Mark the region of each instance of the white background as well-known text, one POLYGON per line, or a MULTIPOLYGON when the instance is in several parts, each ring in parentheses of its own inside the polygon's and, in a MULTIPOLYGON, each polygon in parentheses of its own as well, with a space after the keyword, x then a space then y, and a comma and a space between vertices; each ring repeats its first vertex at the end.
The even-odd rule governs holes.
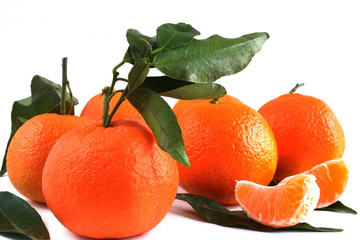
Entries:
MULTIPOLYGON (((271 36, 259 53, 245 70, 233 76, 225 77, 217 81, 226 87, 229 93, 256 109, 266 102, 290 90, 297 83, 302 82, 306 84, 297 92, 321 98, 332 107, 344 129, 347 143, 344 157, 350 162, 350 178, 347 190, 341 198, 343 203, 358 210, 360 205, 358 190, 360 166, 359 161, 359 96, 360 38, 359 27, 360 17, 356 1, 261 1, 257 0, 241 1, 198 1, 194 0, 168 1, 18 1, 0 0, 0 123, 0 154, 1 160, 10 132, 10 115, 13 102, 30 95, 30 82, 33 76, 38 74, 59 83, 61 79, 61 59, 68 56, 68 74, 74 95, 81 101, 75 112, 79 114, 87 100, 111 82, 111 70, 121 60, 127 48, 125 35, 128 28, 134 28, 147 35, 155 35, 156 28, 164 23, 187 22, 202 33, 200 39, 215 34, 219 34, 225 37, 237 37, 251 32, 266 31, 271 36)), ((324 212, 315 212, 305 221, 316 226, 343 228, 343 233, 318 233, 298 232, 264 233, 247 230, 227 228, 208 223, 191 210, 186 203, 176 200, 168 215, 156 228, 146 234, 129 239, 268 239, 301 239, 313 237, 332 239, 352 239, 358 231, 359 217, 354 215, 324 212)), ((52 239, 86 239, 69 232, 58 222, 46 207, 29 201, 39 211, 50 232, 52 239)), ((0 179, 0 191, 10 191, 19 195, 10 185, 6 176, 0 179)), ((170 105, 174 105, 175 100, 169 100, 170 105)), ((0 235, 0 240, 6 238, 0 235)))

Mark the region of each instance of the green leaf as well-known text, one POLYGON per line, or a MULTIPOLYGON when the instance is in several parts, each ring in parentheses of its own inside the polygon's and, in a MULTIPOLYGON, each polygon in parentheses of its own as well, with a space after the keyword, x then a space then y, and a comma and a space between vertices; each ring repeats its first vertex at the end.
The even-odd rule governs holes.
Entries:
POLYGON ((328 211, 344 213, 357 214, 357 212, 353 209, 344 205, 344 204, 339 201, 336 201, 336 202, 328 206, 323 208, 318 208, 314 210, 324 211, 328 211))
POLYGON ((124 61, 131 64, 135 64, 135 62, 131 52, 130 48, 129 46, 123 58, 124 61))
POLYGON ((142 58, 146 57, 150 57, 151 53, 151 50, 156 49, 157 47, 156 37, 150 37, 142 34, 138 31, 134 29, 129 29, 126 34, 127 40, 130 46, 129 47, 129 51, 127 51, 124 58, 125 60, 129 59, 130 56, 133 60, 128 60, 127 62, 131 63, 131 62, 135 63, 136 62, 142 58), (145 41, 146 41, 150 44, 151 48, 148 45, 145 41))
POLYGON ((142 84, 146 78, 149 72, 149 68, 150 60, 147 58, 142 58, 134 64, 128 75, 128 84, 126 88, 126 94, 130 94, 142 84))
POLYGON ((154 62, 156 68, 168 76, 180 80, 184 80, 194 82, 213 82, 220 78, 220 77, 237 73, 244 69, 250 62, 254 55, 260 51, 262 46, 269 37, 268 33, 252 33, 241 37, 232 39, 224 38, 218 35, 214 35, 204 40, 193 39, 186 45, 165 51, 162 51, 155 55, 154 62))
POLYGON ((169 49, 178 47, 184 45, 188 43, 196 36, 200 34, 200 32, 193 28, 191 25, 183 23, 173 24, 167 23, 169 24, 164 24, 157 28, 157 40, 159 47, 163 50, 169 50, 169 49))
POLYGON ((176 199, 185 201, 190 204, 192 208, 204 217, 210 222, 218 225, 230 227, 243 228, 259 231, 267 232, 272 231, 305 231, 328 232, 338 232, 343 230, 339 229, 320 227, 314 227, 306 223, 300 223, 294 226, 287 227, 283 228, 275 228, 263 225, 255 221, 250 218, 242 211, 231 211, 226 208, 220 204, 210 199, 192 194, 185 194, 177 193, 176 199))
POLYGON ((28 237, 34 240, 46 240, 50 239, 49 233, 40 216, 30 205, 30 204, 18 197, 11 193, 7 192, 0 192, 0 233, 15 233, 23 235, 28 237))
MULTIPOLYGON (((11 140, 18 128, 19 128, 29 119, 37 115, 49 112, 49 111, 54 112, 56 109, 53 108, 60 104, 61 92, 61 86, 43 77, 37 75, 32 78, 31 84, 31 96, 21 100, 14 102, 12 109, 11 116, 11 120, 12 124, 10 137, 6 149, 5 154, 1 171, 0 176, 4 175, 6 172, 6 159, 7 149, 9 145, 11 140)), ((67 104, 70 104, 70 97, 67 92, 67 104)), ((73 97, 73 101, 74 105, 78 104, 78 100, 73 97)))
POLYGON ((169 105, 156 93, 148 89, 142 88, 138 88, 131 93, 127 98, 132 105, 137 109, 144 119, 145 121, 152 131, 159 147, 170 154, 178 162, 186 166, 190 166, 190 164, 185 150, 183 137, 175 115, 169 105))
POLYGON ((140 87, 149 89, 161 95, 178 99, 188 100, 201 99, 216 98, 224 96, 226 92, 225 88, 219 84, 213 83, 194 83, 186 81, 178 80, 164 76, 158 77, 147 77, 146 79, 140 87))

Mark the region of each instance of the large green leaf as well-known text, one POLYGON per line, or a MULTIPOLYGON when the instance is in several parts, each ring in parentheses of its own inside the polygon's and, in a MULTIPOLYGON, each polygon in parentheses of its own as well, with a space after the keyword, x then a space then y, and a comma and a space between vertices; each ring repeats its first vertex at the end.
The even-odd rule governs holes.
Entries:
POLYGON ((342 229, 338 229, 323 227, 315 227, 310 225, 306 223, 300 223, 296 225, 288 227, 280 228, 275 228, 263 225, 255 221, 250 218, 242 211, 231 211, 226 208, 220 204, 210 199, 195 195, 191 194, 185 194, 177 193, 176 199, 185 201, 190 204, 192 208, 200 214, 210 222, 218 225, 230 227, 243 228, 259 231, 267 232, 270 231, 304 231, 327 232, 337 232, 342 231, 342 229))
POLYGON ((138 31, 134 29, 128 29, 127 32, 126 37, 129 44, 129 48, 124 57, 124 61, 125 60, 130 63, 134 63, 141 59, 142 58, 146 57, 150 57, 151 53, 151 50, 156 49, 157 47, 156 37, 151 37, 144 35, 138 31), (150 44, 151 48, 149 47, 145 41, 146 41, 150 44))
POLYGON ((189 100, 200 99, 217 98, 225 95, 226 91, 224 87, 219 84, 213 83, 194 83, 186 81, 178 80, 164 76, 158 77, 147 77, 143 83, 140 87, 149 89, 161 95, 178 99, 189 100))
POLYGON ((7 192, 0 192, 0 233, 15 233, 23 235, 28 237, 33 240, 49 240, 50 238, 49 233, 40 216, 27 202, 18 197, 11 193, 7 192))
POLYGON ((162 49, 162 50, 166 50, 184 45, 188 43, 196 36, 200 34, 200 32, 193 28, 191 25, 183 23, 173 24, 168 23, 160 26, 157 30, 157 37, 158 47, 162 49))
POLYGON ((154 61, 155 67, 166 75, 176 79, 194 82, 213 82, 220 78, 220 77, 237 73, 244 69, 248 65, 255 54, 259 52, 262 46, 269 37, 268 33, 252 33, 241 37, 232 39, 224 38, 218 35, 214 35, 204 40, 193 39, 186 45, 165 51, 162 51, 155 55, 154 61))
POLYGON ((185 150, 183 137, 175 115, 169 105, 156 93, 148 89, 142 88, 138 88, 131 93, 127 98, 132 105, 137 109, 144 119, 146 123, 152 131, 159 147, 170 154, 175 160, 186 166, 190 166, 190 164, 185 150))
MULTIPOLYGON (((21 100, 15 101, 12 108, 11 117, 12 126, 11 127, 11 132, 9 140, 6 149, 2 167, 0 173, 1 177, 6 171, 6 159, 7 149, 9 145, 12 138, 17 130, 29 119, 37 115, 49 112, 55 112, 60 110, 59 106, 61 95, 61 86, 43 77, 37 75, 32 78, 31 84, 31 96, 21 100)), ((70 104, 70 97, 67 92, 67 104, 70 104)), ((74 105, 78 103, 77 99, 73 97, 73 101, 74 105)), ((73 109, 70 111, 74 112, 73 109)))

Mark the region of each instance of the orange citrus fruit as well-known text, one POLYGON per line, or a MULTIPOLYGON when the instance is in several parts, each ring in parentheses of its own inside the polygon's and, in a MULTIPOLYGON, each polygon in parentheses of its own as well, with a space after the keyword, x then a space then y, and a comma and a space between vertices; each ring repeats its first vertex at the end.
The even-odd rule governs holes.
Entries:
POLYGON ((348 181, 349 175, 349 167, 347 163, 344 159, 334 159, 336 160, 331 160, 323 163, 314 167, 310 170, 305 172, 305 173, 314 175, 316 177, 316 181, 320 189, 320 198, 317 204, 317 208, 320 208, 328 206, 337 201, 340 196, 342 195, 345 190, 348 181))
POLYGON ((64 133, 76 127, 94 121, 90 119, 67 115, 64 116, 56 114, 42 114, 34 117, 25 122, 17 131, 11 141, 8 150, 6 158, 7 160, 7 170, 9 178, 14 187, 24 196, 32 200, 39 202, 45 202, 42 190, 42 172, 48 155, 53 146, 64 133))
POLYGON ((191 166, 187 168, 178 163, 180 179, 180 186, 189 193, 195 194, 209 198, 223 204, 236 204, 234 193, 236 180, 248 180, 264 185, 268 185, 275 173, 277 161, 277 149, 274 136, 270 127, 264 118, 256 111, 232 96, 227 95, 215 100, 208 99, 195 101, 191 104, 187 101, 181 100, 177 102, 173 109, 177 116, 180 127, 182 131, 186 150, 191 166), (188 106, 183 107, 184 103, 188 106))
MULTIPOLYGON (((80 116, 90 118, 100 122, 102 121, 103 111, 103 105, 104 97, 102 94, 98 94, 90 99, 86 104, 83 109, 80 115, 80 116)), ((125 100, 120 106, 116 112, 115 113, 112 119, 116 120, 117 119, 121 119, 125 118, 132 119, 143 120, 142 116, 141 115, 131 104, 128 100, 125 100)), ((122 93, 118 93, 114 95, 109 103, 109 115, 112 110, 120 98, 121 94, 122 93)))
POLYGON ((236 199, 246 214, 251 218, 261 224, 277 228, 282 227, 292 226, 304 220, 315 208, 320 196, 320 189, 316 183, 316 179, 313 175, 303 174, 298 174, 284 179, 277 185, 273 187, 264 186, 248 181, 241 181, 237 182, 235 191, 236 199))
POLYGON ((274 133, 277 144, 279 157, 277 169, 273 181, 278 182, 288 176, 297 174, 308 170, 317 165, 330 160, 342 157, 345 149, 345 138, 342 128, 333 111, 325 102, 315 97, 295 93, 293 94, 284 94, 277 98, 266 103, 259 109, 259 113, 263 115, 270 125, 274 133))
POLYGON ((146 232, 153 228, 163 219, 170 208, 176 196, 179 181, 177 165, 170 155, 159 148, 151 131, 145 123, 138 120, 122 119, 111 122, 111 127, 105 128, 98 123, 77 128, 62 136, 50 152, 43 173, 43 190, 47 205, 62 224, 72 232, 92 238, 119 238, 132 236, 146 232))

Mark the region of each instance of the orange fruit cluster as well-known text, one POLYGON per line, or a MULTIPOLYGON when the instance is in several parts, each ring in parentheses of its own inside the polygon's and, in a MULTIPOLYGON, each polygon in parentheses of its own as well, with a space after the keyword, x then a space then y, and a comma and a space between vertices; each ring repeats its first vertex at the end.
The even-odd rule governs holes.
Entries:
POLYGON ((179 166, 180 186, 187 192, 203 196, 224 204, 230 204, 239 203, 249 216, 260 223, 274 227, 283 227, 293 225, 301 221, 315 208, 320 208, 330 205, 336 201, 344 191, 347 184, 349 170, 348 165, 342 158, 345 147, 345 137, 340 124, 331 108, 323 101, 313 97, 295 93, 288 93, 270 101, 262 106, 257 112, 236 99, 228 95, 218 99, 197 100, 189 101, 180 100, 173 109, 177 117, 184 136, 185 146, 191 163, 190 167, 179 166), (266 187, 271 179, 279 183, 276 187, 266 187), (236 192, 234 197, 234 188, 236 192))
MULTIPOLYGON (((149 231, 161 221, 169 210, 176 196, 178 185, 190 193, 200 195, 224 204, 240 204, 249 217, 263 224, 274 227, 283 227, 293 225, 303 220, 313 209, 327 206, 335 202, 344 191, 348 180, 349 166, 342 158, 345 147, 344 133, 332 110, 322 100, 299 94, 286 94, 265 104, 257 111, 230 95, 215 99, 191 100, 179 100, 173 108, 178 120, 191 166, 187 167, 177 163, 157 145, 153 135, 141 116, 126 99, 118 109, 109 128, 102 127, 103 97, 98 94, 88 101, 80 117, 51 114, 42 114, 27 121, 16 133, 9 146, 7 157, 8 174, 12 183, 21 194, 35 201, 45 202, 62 224, 70 230, 81 235, 94 238, 111 238, 128 237, 149 231), (276 187, 267 187, 271 180, 278 182, 276 187)), ((110 102, 110 112, 121 95, 117 93, 110 102)))

